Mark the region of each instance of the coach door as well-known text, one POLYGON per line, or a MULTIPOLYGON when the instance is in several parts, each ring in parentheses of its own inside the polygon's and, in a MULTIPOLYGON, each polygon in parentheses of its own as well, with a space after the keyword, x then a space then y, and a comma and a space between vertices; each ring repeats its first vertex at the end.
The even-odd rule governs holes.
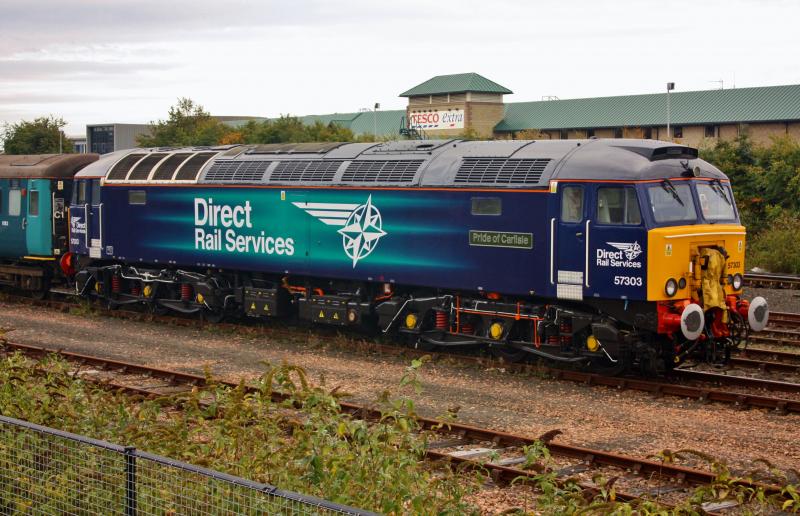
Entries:
POLYGON ((582 185, 559 185, 559 197, 560 203, 558 217, 551 220, 555 237, 554 254, 551 265, 551 280, 556 284, 557 298, 577 300, 583 299, 584 286, 589 286, 587 272, 587 240, 590 221, 586 218, 587 206, 587 189, 582 185))
POLYGON ((25 229, 27 224, 24 197, 25 188, 27 181, 18 179, 10 179, 8 180, 0 180, 0 251, 6 256, 23 256, 27 254, 25 233, 25 229))
POLYGON ((50 179, 32 179, 28 181, 27 197, 27 218, 26 241, 28 255, 35 256, 53 256, 53 231, 50 186, 50 179))
POLYGON ((101 191, 99 178, 87 181, 88 209, 88 228, 87 232, 89 239, 89 255, 93 258, 101 258, 103 246, 103 205, 101 201, 101 191))

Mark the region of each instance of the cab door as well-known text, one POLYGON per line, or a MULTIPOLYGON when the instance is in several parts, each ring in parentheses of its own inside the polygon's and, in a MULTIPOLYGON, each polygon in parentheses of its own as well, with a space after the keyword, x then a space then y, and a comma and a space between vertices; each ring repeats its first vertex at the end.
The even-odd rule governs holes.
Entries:
POLYGON ((578 184, 559 184, 559 217, 550 222, 555 226, 554 230, 556 243, 553 261, 551 265, 551 279, 556 285, 556 296, 561 299, 582 300, 584 295, 584 287, 589 287, 589 279, 587 274, 588 254, 587 240, 589 228, 591 221, 586 218, 588 197, 586 186, 578 184))
POLYGON ((103 226, 102 228, 103 206, 101 195, 100 179, 94 179, 87 182, 87 194, 88 230, 87 232, 89 240, 89 256, 93 258, 101 258, 103 250, 103 226))
POLYGON ((73 192, 69 210, 69 231, 70 239, 69 246, 71 252, 82 255, 87 255, 89 251, 88 229, 89 221, 89 198, 91 194, 91 181, 85 179, 75 180, 73 187, 73 192))
POLYGON ((25 234, 28 255, 37 256, 53 256, 52 243, 53 239, 52 208, 50 188, 50 181, 46 179, 30 179, 28 183, 27 196, 27 226, 25 234))

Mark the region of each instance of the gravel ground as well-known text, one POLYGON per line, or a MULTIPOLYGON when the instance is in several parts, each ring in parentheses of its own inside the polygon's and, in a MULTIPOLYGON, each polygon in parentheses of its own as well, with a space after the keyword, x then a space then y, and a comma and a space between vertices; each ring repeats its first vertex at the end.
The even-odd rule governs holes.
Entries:
MULTIPOLYGON (((752 459, 763 458, 782 468, 795 467, 800 463, 800 450, 796 440, 800 415, 783 416, 762 410, 739 411, 731 407, 669 397, 655 398, 640 392, 612 390, 526 376, 515 376, 496 369, 485 369, 446 362, 427 364, 423 370, 424 392, 416 398, 419 413, 434 417, 453 407, 459 407, 459 417, 463 422, 535 437, 555 428, 563 430, 559 441, 647 457, 666 449, 697 449, 725 460, 734 467, 746 467, 752 459)), ((284 362, 304 366, 313 380, 349 393, 352 401, 368 404, 386 389, 395 390, 409 360, 401 357, 361 354, 336 348, 336 337, 324 343, 313 335, 293 342, 211 329, 203 330, 114 319, 100 316, 79 316, 42 308, 0 303, 0 327, 16 329, 8 335, 13 341, 143 363, 152 366, 200 372, 207 366, 218 376, 231 380, 256 377, 262 370, 261 361, 284 362)))
POLYGON ((744 298, 751 299, 757 296, 762 296, 767 300, 770 311, 775 312, 783 312, 800 313, 800 290, 790 289, 745 288, 744 298))

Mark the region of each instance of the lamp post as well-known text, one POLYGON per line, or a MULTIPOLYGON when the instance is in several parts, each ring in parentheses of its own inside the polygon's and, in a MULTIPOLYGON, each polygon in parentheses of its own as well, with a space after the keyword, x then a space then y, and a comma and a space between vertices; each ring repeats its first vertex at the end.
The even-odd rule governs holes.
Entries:
POLYGON ((672 141, 670 126, 670 93, 675 87, 675 82, 668 82, 667 85, 666 106, 667 108, 667 120, 666 124, 667 126, 667 137, 669 141, 672 141))
POLYGON ((380 103, 375 102, 374 107, 374 114, 373 121, 374 137, 377 141, 377 111, 380 107, 380 103))

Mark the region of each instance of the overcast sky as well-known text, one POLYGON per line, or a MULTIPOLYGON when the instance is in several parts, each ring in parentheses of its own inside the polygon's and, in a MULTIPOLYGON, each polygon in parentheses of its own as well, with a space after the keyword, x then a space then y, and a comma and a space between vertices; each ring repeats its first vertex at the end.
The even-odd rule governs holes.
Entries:
POLYGON ((506 101, 529 101, 552 95, 569 98, 661 92, 667 81, 676 81, 678 90, 714 89, 723 79, 725 88, 752 86, 800 83, 800 28, 800 2, 789 0, 696 0, 540 1, 356 0, 345 2, 305 0, 282 1, 130 0, 3 0, 0 10, 0 124, 52 113, 68 120, 67 134, 83 134, 87 123, 123 122, 142 123, 162 118, 179 96, 191 97, 213 114, 269 116, 352 112, 380 101, 382 109, 402 109, 406 104, 397 94, 435 75, 475 71, 515 91, 506 101))

